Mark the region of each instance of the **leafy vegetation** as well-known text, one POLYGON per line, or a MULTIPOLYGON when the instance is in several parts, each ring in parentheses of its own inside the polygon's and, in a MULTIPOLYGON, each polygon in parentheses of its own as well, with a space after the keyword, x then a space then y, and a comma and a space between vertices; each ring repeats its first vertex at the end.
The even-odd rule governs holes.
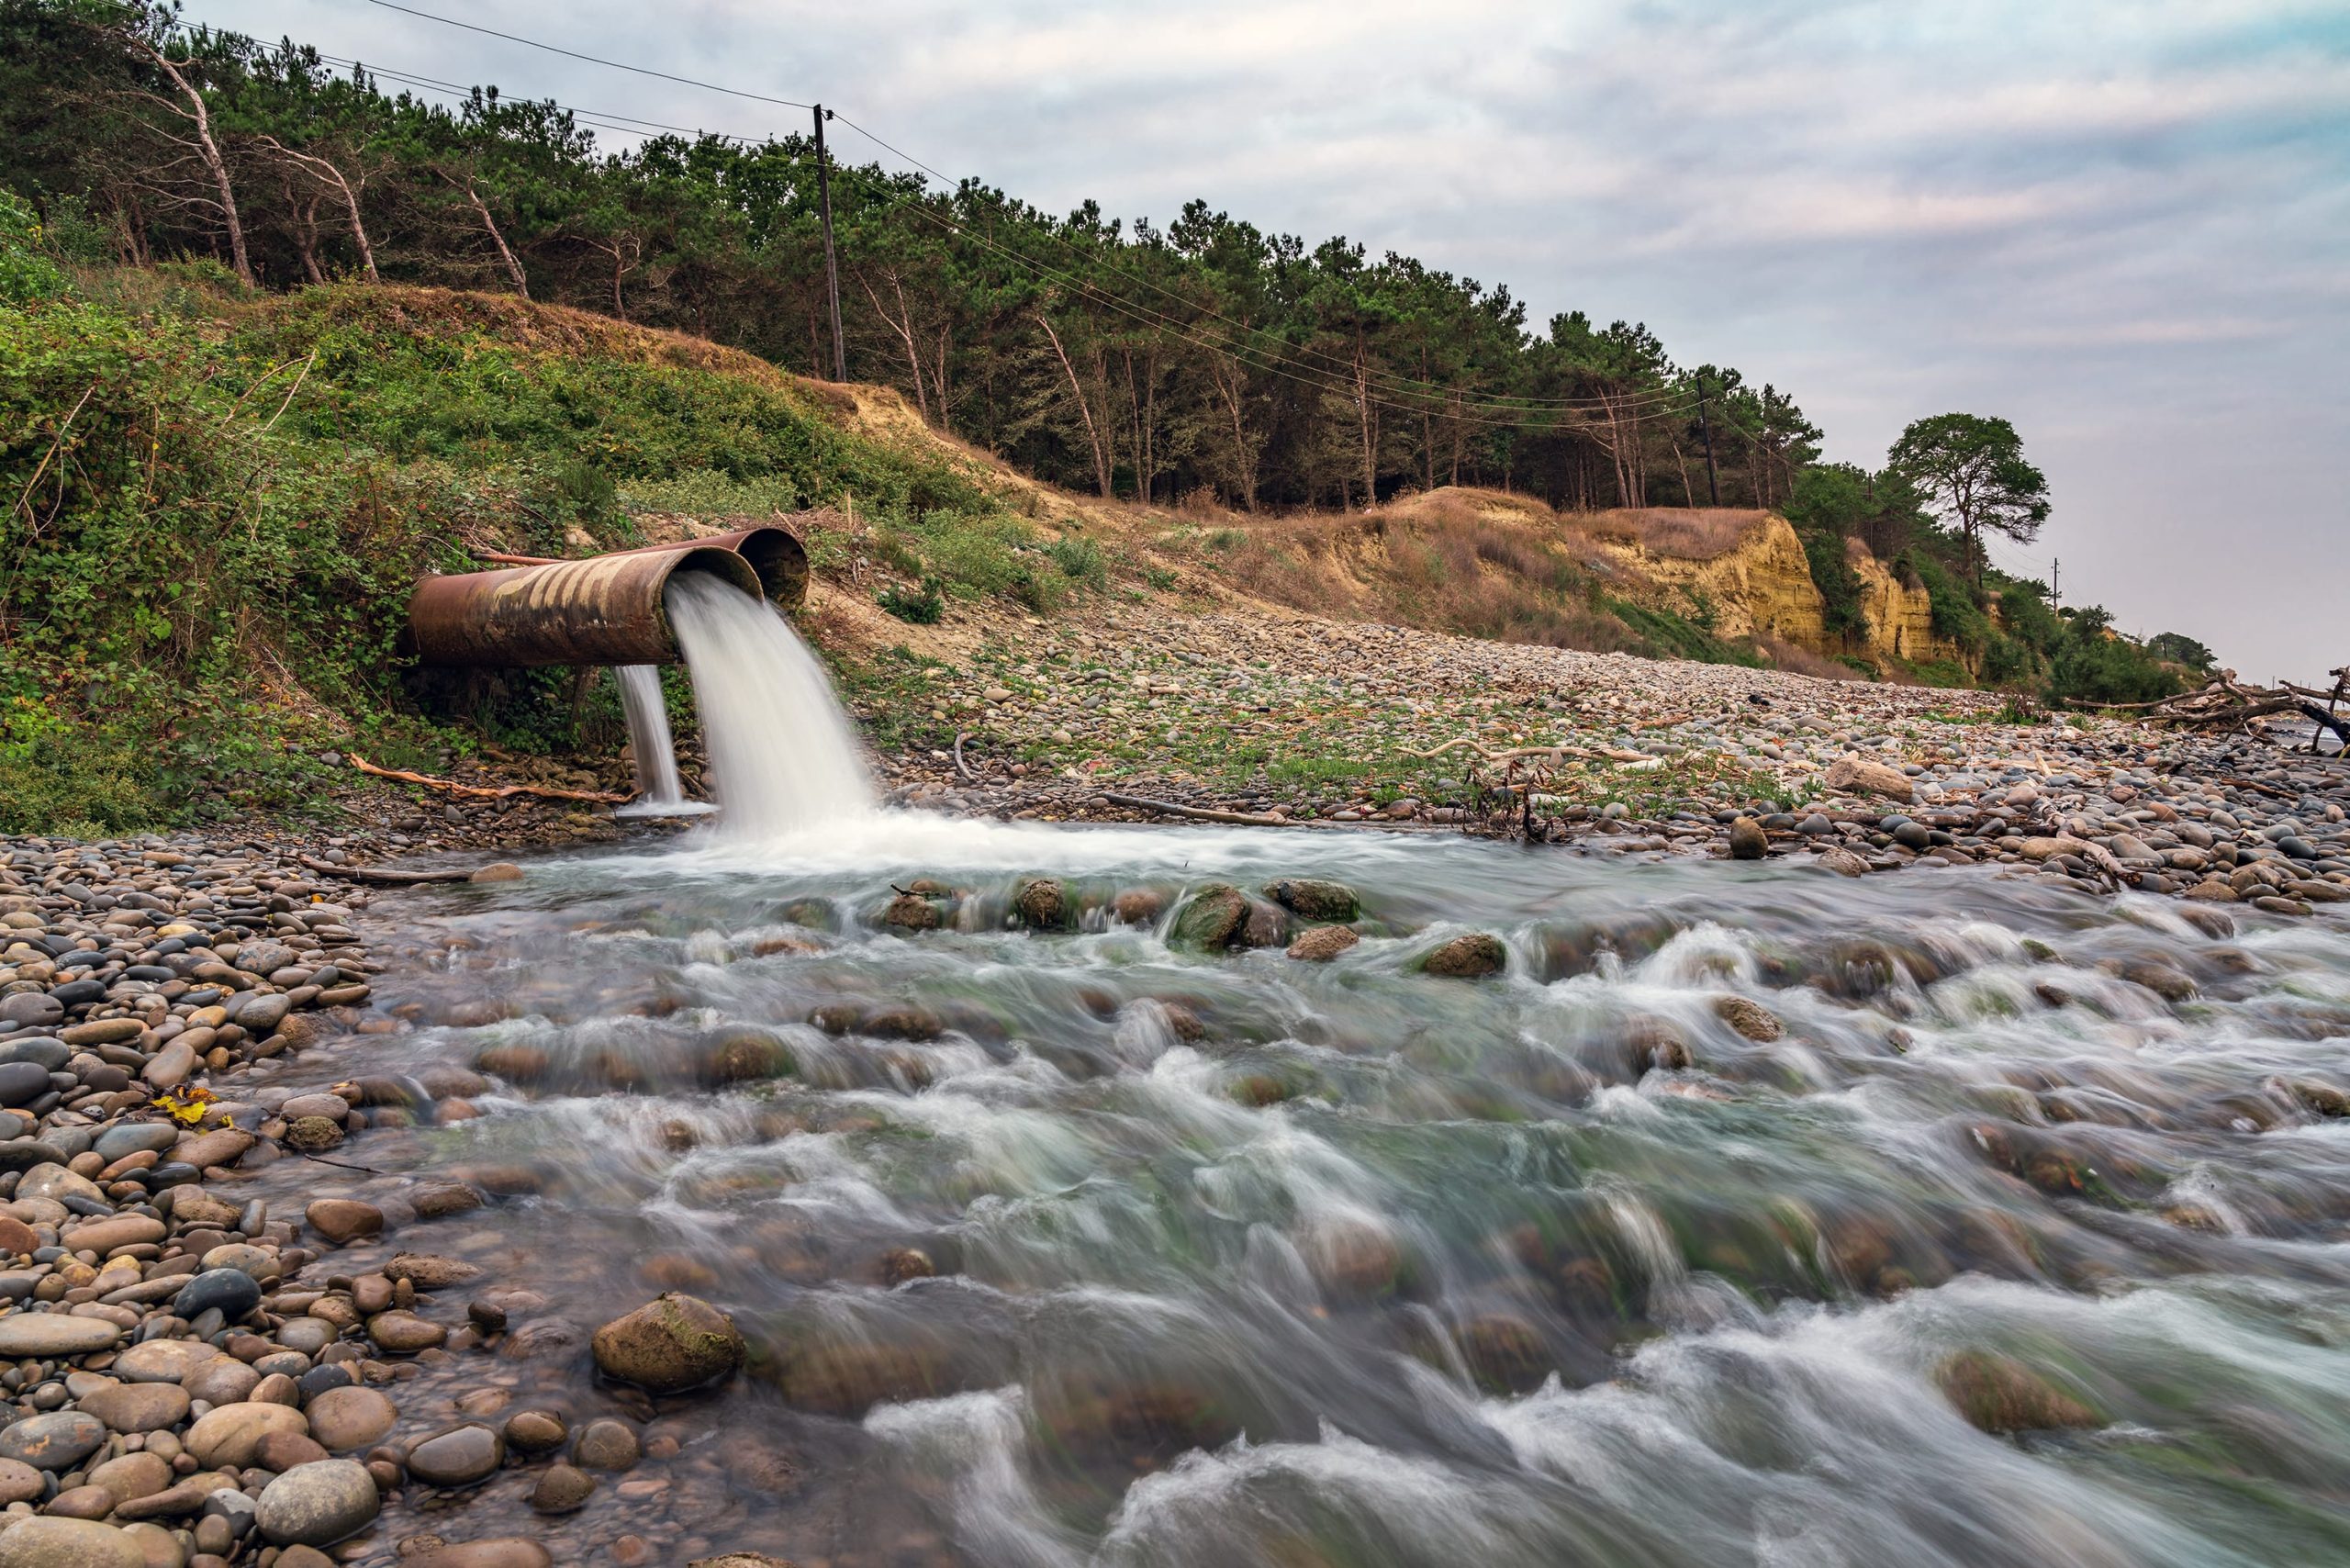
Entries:
POLYGON ((967 586, 1020 596, 1022 576, 1073 580, 946 457, 859 439, 840 428, 812 395, 755 361, 565 311, 509 310, 489 299, 385 286, 258 298, 201 274, 100 270, 83 287, 21 202, 0 202, 0 271, 13 295, 0 308, 0 487, 17 502, 0 572, 0 830, 105 831, 300 805, 335 775, 319 754, 350 748, 413 766, 489 743, 561 751, 608 718, 558 671, 504 672, 459 695, 403 675, 396 644, 410 584, 428 569, 470 569, 476 547, 546 552, 635 543, 639 510, 724 515, 748 505, 855 496, 876 529, 936 551, 967 586))

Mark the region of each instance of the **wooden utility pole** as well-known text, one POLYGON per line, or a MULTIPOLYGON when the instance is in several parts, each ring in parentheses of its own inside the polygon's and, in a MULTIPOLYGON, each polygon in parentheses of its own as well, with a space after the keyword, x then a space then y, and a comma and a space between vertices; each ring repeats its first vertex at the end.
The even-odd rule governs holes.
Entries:
POLYGON ((2052 607, 2061 607, 2061 557, 2052 557, 2051 596, 2052 607))
POLYGON ((843 334, 836 260, 829 190, 829 174, 824 136, 824 123, 831 116, 820 104, 813 106, 815 152, 818 165, 821 215, 823 233, 835 382, 845 382, 845 342, 843 334))
POLYGON ((1712 507, 1719 508, 1720 502, 1718 474, 1707 406, 1704 379, 1701 372, 1696 377, 1699 401, 1699 409, 1709 483, 1709 490, 1712 507))

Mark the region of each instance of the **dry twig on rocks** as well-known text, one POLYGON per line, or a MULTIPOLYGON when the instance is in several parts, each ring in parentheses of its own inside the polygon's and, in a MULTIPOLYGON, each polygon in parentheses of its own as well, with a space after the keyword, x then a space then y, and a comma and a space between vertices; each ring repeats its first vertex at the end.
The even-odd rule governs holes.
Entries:
POLYGON ((630 794, 568 790, 541 786, 516 784, 490 787, 468 785, 406 770, 391 769, 374 765, 353 753, 347 758, 354 768, 370 775, 435 789, 472 798, 502 799, 521 796, 605 803, 623 803, 632 798, 630 794))

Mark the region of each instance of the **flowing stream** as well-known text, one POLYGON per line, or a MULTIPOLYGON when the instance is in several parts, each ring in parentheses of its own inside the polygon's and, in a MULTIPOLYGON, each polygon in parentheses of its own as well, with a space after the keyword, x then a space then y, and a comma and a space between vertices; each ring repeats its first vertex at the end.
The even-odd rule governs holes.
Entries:
POLYGON ((259 1178, 312 1196, 462 1174, 500 1198, 380 1243, 465 1257, 511 1322, 487 1395, 477 1356, 422 1370, 416 1394, 639 1421, 654 1456, 574 1517, 537 1519, 510 1471, 468 1503, 464 1534, 530 1530, 566 1562, 633 1533, 660 1562, 742 1549, 847 1568, 1504 1568, 2270 1565, 2350 1562, 2350 1122, 2316 1114, 2350 1067, 2350 942, 2338 920, 2286 922, 1951 868, 1849 879, 1774 865, 1609 860, 1464 839, 1329 831, 1052 830, 874 812, 844 729, 793 728, 838 712, 783 622, 684 584, 673 592, 728 817, 714 834, 651 851, 541 858, 522 881, 402 894, 408 956, 380 989, 412 1032, 306 1053, 293 1071, 384 1081, 358 1159, 390 1177, 283 1165, 259 1178), (594 1382, 586 1334, 662 1288, 689 1291, 733 1312, 755 1346, 750 1368, 720 1390, 656 1403, 594 1382), (1362 941, 1330 963, 1187 949, 1171 939, 1186 891, 1302 877, 1338 879, 1360 893, 1362 941), (1430 950, 1470 930, 1501 937, 1506 969, 1476 980, 1423 972, 1430 950), (1060 879, 1059 915, 1035 930, 1018 914, 1035 875, 1060 879), (885 924, 901 888, 924 897, 936 930, 885 924))

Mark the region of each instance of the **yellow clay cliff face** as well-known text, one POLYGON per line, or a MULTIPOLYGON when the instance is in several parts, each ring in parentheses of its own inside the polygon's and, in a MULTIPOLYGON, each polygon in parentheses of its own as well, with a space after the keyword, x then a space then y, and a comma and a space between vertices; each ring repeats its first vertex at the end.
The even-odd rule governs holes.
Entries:
POLYGON ((1889 568, 1855 543, 1848 541, 1848 560, 1860 582, 1862 611, 1868 629, 1870 648, 1853 651, 1885 653, 1914 663, 1942 661, 1966 663, 1957 644, 1933 633, 1930 599, 1922 588, 1909 588, 1889 568))
POLYGON ((1773 513, 1762 518, 1731 549, 1707 561, 1651 554, 1638 544, 1611 543, 1607 549, 1640 575, 1677 593, 1683 613, 1697 609, 1700 599, 1714 607, 1714 632, 1731 639, 1768 634, 1816 652, 1825 651, 1824 602, 1810 575, 1804 550, 1789 522, 1773 513))

